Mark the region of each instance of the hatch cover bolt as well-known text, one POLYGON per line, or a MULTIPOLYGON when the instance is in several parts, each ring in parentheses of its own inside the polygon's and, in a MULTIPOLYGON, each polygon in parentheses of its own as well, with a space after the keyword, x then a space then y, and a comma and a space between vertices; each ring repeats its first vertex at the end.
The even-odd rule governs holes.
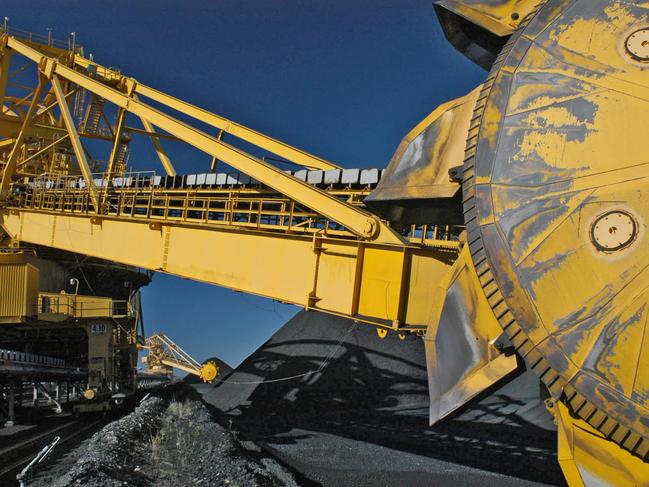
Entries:
POLYGON ((633 59, 643 62, 649 62, 649 28, 642 28, 630 34, 625 43, 626 51, 633 59))
POLYGON ((597 249, 606 252, 611 252, 620 250, 628 246, 635 240, 638 230, 638 225, 632 216, 628 212, 617 210, 615 211, 610 211, 598 217, 593 223, 591 227, 591 240, 597 249))

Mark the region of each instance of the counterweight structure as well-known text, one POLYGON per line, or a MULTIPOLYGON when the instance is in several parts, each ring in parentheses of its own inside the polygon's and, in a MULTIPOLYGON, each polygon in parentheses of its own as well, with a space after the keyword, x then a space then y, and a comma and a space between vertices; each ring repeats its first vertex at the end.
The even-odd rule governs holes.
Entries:
POLYGON ((440 0, 434 6, 449 42, 490 72, 483 84, 467 95, 438 107, 404 138, 386 170, 347 170, 152 88, 83 56, 83 49, 5 29, 0 54, 0 170, 0 221, 5 248, 45 248, 195 279, 371 324, 383 332, 418 333, 425 337, 431 404, 431 423, 441 421, 487 389, 527 367, 537 372, 558 427, 559 460, 570 485, 644 485, 649 483, 649 399, 646 266, 646 166, 644 146, 649 60, 649 11, 645 4, 608 0, 532 0, 466 1, 440 0), (163 147, 168 140, 187 143, 205 153, 205 173, 182 175, 163 147), (127 149, 135 136, 151 139, 163 172, 130 172, 127 149), (33 68, 32 82, 19 94, 13 80, 21 65, 33 68), (265 155, 282 158, 304 168, 288 172, 271 165, 265 155))

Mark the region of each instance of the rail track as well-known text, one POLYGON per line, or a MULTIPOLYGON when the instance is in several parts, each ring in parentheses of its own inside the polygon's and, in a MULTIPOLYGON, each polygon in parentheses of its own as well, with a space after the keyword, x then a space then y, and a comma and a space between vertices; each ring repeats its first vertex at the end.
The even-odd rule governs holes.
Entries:
POLYGON ((18 485, 15 476, 21 469, 35 457, 38 452, 56 436, 61 438, 57 447, 48 460, 49 463, 66 451, 65 444, 75 439, 79 441, 88 437, 109 422, 110 418, 93 418, 83 417, 68 421, 62 424, 58 424, 43 431, 39 428, 37 432, 7 447, 0 450, 0 486, 18 485))

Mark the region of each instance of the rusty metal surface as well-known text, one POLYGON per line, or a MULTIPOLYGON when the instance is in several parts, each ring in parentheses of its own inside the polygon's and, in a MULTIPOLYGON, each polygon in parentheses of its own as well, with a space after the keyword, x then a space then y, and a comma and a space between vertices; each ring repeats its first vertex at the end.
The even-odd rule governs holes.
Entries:
MULTIPOLYGON (((465 212, 472 256, 489 302, 520 354, 541 377, 556 398, 562 398, 575 413, 612 440, 644 459, 649 449, 649 336, 647 329, 649 289, 646 284, 649 259, 646 230, 648 185, 646 145, 649 135, 646 117, 649 112, 649 66, 630 55, 625 47, 630 35, 649 24, 649 3, 608 0, 548 0, 526 20, 526 26, 513 35, 487 80, 476 110, 476 132, 468 141, 464 188, 465 212), (615 250, 604 249, 593 240, 594 226, 611 210, 631 215, 636 233, 615 250)), ((611 223, 609 233, 621 230, 611 223)))

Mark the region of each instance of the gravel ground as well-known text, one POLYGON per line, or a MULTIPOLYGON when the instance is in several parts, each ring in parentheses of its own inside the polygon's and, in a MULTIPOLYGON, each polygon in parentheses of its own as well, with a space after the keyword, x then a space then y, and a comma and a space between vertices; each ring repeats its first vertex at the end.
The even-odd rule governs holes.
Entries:
POLYGON ((254 445, 239 440, 213 420, 211 414, 188 386, 177 385, 171 397, 151 397, 138 406, 131 414, 109 424, 55 466, 38 475, 30 487, 135 487, 154 486, 159 487, 198 486, 259 487, 297 487, 297 483, 289 471, 254 445))

